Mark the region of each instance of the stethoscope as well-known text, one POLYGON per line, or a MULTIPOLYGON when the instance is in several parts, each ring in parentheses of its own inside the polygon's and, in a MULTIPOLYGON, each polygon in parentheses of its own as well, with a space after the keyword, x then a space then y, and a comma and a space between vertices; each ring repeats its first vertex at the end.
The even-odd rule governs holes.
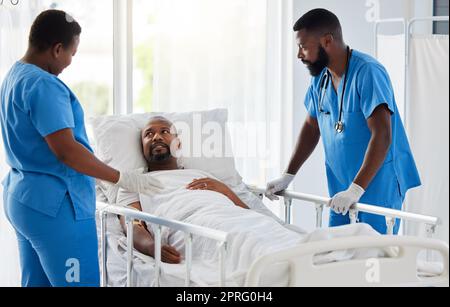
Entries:
MULTIPOLYGON (((345 126, 342 120, 343 114, 343 109, 344 97, 346 89, 348 73, 349 71, 350 61, 352 50, 347 46, 347 59, 345 73, 343 88, 341 96, 339 111, 339 117, 338 122, 336 122, 334 127, 336 132, 340 134, 344 132, 345 126)), ((323 109, 323 101, 325 97, 329 83, 331 77, 328 69, 323 76, 320 85, 320 91, 319 112, 329 116, 331 112, 325 112, 323 109)))

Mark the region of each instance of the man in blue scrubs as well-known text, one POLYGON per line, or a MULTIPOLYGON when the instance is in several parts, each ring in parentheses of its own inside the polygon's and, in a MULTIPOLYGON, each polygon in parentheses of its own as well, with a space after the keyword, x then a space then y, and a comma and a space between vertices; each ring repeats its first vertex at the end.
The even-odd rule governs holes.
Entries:
MULTIPOLYGON (((268 183, 266 194, 271 200, 276 199, 275 194, 286 189, 290 184, 299 170, 315 149, 321 136, 325 149, 326 165, 329 193, 332 198, 331 206, 330 226, 338 226, 350 223, 348 212, 352 205, 359 202, 401 210, 407 190, 421 185, 419 176, 395 100, 392 84, 386 70, 376 59, 350 48, 344 42, 340 22, 334 14, 324 9, 316 9, 307 13, 298 20, 294 27, 299 48, 298 58, 307 66, 313 78, 305 99, 305 104, 308 114, 300 134, 297 146, 286 172, 281 178, 268 183)), ((359 213, 359 221, 369 224, 380 233, 384 234, 388 231, 384 217, 365 213, 359 213)), ((400 222, 396 221, 393 233, 398 234, 400 222)))

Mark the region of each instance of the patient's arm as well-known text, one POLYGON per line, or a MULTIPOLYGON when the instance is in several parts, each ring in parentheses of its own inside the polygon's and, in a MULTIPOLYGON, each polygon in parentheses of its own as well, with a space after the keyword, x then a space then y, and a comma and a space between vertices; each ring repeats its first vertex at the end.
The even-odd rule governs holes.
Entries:
MULTIPOLYGON (((133 226, 133 234, 134 248, 140 252, 144 254, 149 256, 154 257, 155 242, 152 233, 148 229, 145 223, 143 221, 142 224, 133 226)), ((180 253, 174 248, 168 245, 163 245, 161 251, 161 258, 163 262, 170 263, 180 263, 181 259, 180 253)), ((128 206, 138 210, 142 212, 141 203, 137 202, 128 206)), ((127 229, 124 217, 120 217, 120 221, 125 234, 127 233, 127 229)))
POLYGON ((241 207, 245 209, 249 209, 249 207, 226 185, 220 181, 209 178, 205 178, 203 179, 195 180, 187 186, 187 189, 192 190, 208 190, 217 192, 222 194, 229 198, 236 206, 241 207))

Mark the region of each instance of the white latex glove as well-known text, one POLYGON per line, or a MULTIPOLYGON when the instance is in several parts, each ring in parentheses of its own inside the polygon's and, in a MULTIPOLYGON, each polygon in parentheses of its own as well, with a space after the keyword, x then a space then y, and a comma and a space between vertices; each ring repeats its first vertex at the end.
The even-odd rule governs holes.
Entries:
POLYGON ((265 195, 266 197, 272 201, 280 199, 274 194, 286 190, 293 180, 294 180, 295 176, 287 173, 286 173, 280 178, 275 180, 268 183, 266 188, 265 195))
POLYGON ((150 173, 144 173, 140 170, 136 170, 134 171, 130 171, 120 172, 120 178, 116 185, 125 190, 129 192, 139 193, 152 195, 161 192, 164 188, 162 184, 159 180, 154 178, 150 173))
POLYGON ((347 215, 352 205, 357 204, 365 192, 363 188, 356 184, 352 183, 348 190, 339 193, 334 196, 330 204, 330 208, 338 214, 347 215))

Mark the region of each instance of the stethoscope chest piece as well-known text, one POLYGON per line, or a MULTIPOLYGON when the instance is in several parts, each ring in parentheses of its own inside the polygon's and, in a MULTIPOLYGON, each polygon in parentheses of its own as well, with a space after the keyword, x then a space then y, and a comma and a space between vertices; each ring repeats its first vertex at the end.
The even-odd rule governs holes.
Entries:
MULTIPOLYGON (((348 77, 349 72, 350 60, 352 54, 352 50, 347 46, 347 61, 346 65, 344 82, 342 91, 341 96, 339 110, 339 119, 335 125, 335 129, 338 134, 343 134, 345 127, 343 120, 342 122, 343 112, 344 96, 346 89, 348 77)), ((323 105, 323 101, 325 94, 329 81, 330 76, 327 71, 324 75, 320 86, 322 91, 321 96, 319 103, 319 112, 329 115, 329 112, 324 112, 322 107, 323 105)))
POLYGON ((341 121, 340 121, 335 124, 335 128, 336 132, 340 134, 343 133, 344 129, 344 127, 345 127, 343 122, 341 121))

